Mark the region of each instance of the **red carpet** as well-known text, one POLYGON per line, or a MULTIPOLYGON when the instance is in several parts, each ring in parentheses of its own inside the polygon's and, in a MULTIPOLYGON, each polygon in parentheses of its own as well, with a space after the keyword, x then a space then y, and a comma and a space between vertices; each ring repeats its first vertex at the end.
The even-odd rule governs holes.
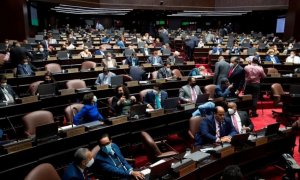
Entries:
MULTIPOLYGON (((276 121, 272 116, 272 110, 274 110, 278 112, 281 112, 281 108, 274 108, 273 106, 273 102, 269 100, 267 101, 259 102, 258 104, 258 108, 257 112, 259 116, 255 118, 251 118, 256 130, 262 129, 263 128, 270 124, 275 123, 276 121)), ((257 174, 259 178, 257 179, 276 180, 281 180, 285 172, 282 168, 275 166, 270 166, 257 172, 257 174)), ((168 140, 169 140, 170 144, 173 148, 179 152, 184 152, 187 146, 187 143, 183 143, 186 142, 181 138, 176 135, 172 135, 168 140)), ((136 157, 136 167, 141 167, 147 164, 147 158, 145 154, 146 153, 142 153, 136 157)), ((298 151, 299 141, 299 136, 297 136, 296 142, 296 146, 294 152, 294 158, 300 165, 300 156, 298 151)))

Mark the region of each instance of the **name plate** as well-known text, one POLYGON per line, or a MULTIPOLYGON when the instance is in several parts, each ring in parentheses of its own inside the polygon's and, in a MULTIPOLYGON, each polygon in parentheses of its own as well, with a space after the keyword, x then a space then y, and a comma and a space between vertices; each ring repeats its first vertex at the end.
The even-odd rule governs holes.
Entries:
POLYGON ((95 55, 95 58, 103 58, 103 55, 95 55))
POLYGON ((38 96, 27 96, 29 97, 25 97, 21 98, 21 103, 23 104, 37 102, 38 100, 38 96))
POLYGON ((193 61, 186 61, 186 65, 195 65, 195 62, 193 61))
POLYGON ((72 56, 72 59, 82 59, 81 56, 77 55, 76 56, 72 56))
POLYGON ((188 76, 182 76, 181 79, 183 81, 187 81, 188 80, 188 76))
POLYGON ((66 72, 70 73, 74 73, 79 72, 78 68, 71 68, 66 70, 68 71, 66 72))
POLYGON ((102 90, 109 89, 109 85, 105 85, 107 84, 103 85, 98 85, 96 86, 96 90, 102 90))
POLYGON ((103 71, 103 68, 105 67, 97 67, 93 70, 98 71, 103 71))
POLYGON ((281 74, 279 73, 270 73, 270 76, 273 77, 281 77, 281 74))
POLYGON ((273 62, 271 61, 264 61, 264 64, 273 64, 273 62))
POLYGON ((166 79, 156 79, 156 83, 165 83, 166 81, 166 79))
POLYGON ((75 94, 75 89, 63 89, 59 91, 60 93, 60 95, 65 96, 63 95, 68 95, 75 94))
POLYGON ((139 82, 137 81, 128 81, 127 83, 126 81, 127 87, 130 87, 139 86, 139 82))
POLYGON ((241 63, 247 65, 248 63, 248 61, 243 61, 243 63, 241 63))
POLYGON ((128 69, 129 67, 129 65, 119 65, 119 69, 128 69))
POLYGON ((284 65, 293 65, 293 63, 291 62, 285 62, 284 65))
POLYGON ((122 53, 118 53, 117 52, 116 57, 124 57, 122 53))
POLYGON ((107 120, 111 121, 112 125, 115 125, 124 123, 128 121, 128 117, 124 115, 120 115, 122 116, 112 117, 114 118, 110 118, 107 120))
POLYGON ((55 49, 56 51, 60 51, 61 49, 61 47, 56 47, 55 49))
POLYGON ((144 56, 144 54, 142 53, 136 53, 137 56, 140 57, 144 56))
POLYGON ((144 63, 141 65, 145 68, 150 67, 152 67, 152 64, 150 63, 144 63))
POLYGON ((25 140, 27 141, 23 141, 11 143, 3 145, 3 147, 7 153, 11 153, 20 151, 31 148, 32 146, 32 141, 30 140, 25 140))
POLYGON ((184 111, 185 110, 195 109, 195 104, 193 103, 185 103, 187 104, 182 104, 180 105, 184 111))
POLYGON ((57 60, 57 57, 47 57, 49 58, 46 60, 51 61, 57 60))
POLYGON ((66 137, 71 137, 79 135, 84 133, 85 131, 85 127, 83 126, 77 126, 75 127, 74 127, 70 129, 65 130, 64 132, 66 133, 66 137))
POLYGON ((160 116, 164 114, 164 109, 156 109, 152 111, 149 111, 150 117, 155 117, 160 116))
POLYGON ((44 76, 47 71, 36 71, 35 74, 35 76, 44 76))
POLYGON ((100 44, 100 41, 94 41, 93 44, 100 44))
POLYGON ((14 78, 14 73, 5 73, 5 75, 7 79, 14 78))

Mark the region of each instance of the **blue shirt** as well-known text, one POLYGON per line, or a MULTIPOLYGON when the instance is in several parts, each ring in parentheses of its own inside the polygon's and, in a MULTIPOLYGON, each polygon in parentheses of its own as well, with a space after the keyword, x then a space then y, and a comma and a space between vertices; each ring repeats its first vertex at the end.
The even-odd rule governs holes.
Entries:
POLYGON ((75 116, 73 122, 76 125, 78 125, 91 122, 100 120, 104 121, 104 119, 102 115, 99 112, 97 108, 97 105, 91 105, 87 104, 82 107, 82 108, 75 116))

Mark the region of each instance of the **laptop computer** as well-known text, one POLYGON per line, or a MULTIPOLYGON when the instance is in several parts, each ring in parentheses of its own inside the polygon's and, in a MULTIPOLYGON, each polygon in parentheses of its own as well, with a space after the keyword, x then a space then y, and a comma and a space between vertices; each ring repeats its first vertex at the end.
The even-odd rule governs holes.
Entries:
POLYGON ((237 134, 232 137, 231 140, 230 144, 233 146, 237 147, 241 147, 245 145, 248 140, 250 133, 246 133, 244 134, 237 134))
POLYGON ((179 57, 175 58, 175 65, 183 65, 184 63, 184 59, 182 58, 177 58, 179 57))
POLYGON ((35 142, 38 143, 45 142, 51 140, 57 139, 58 137, 58 125, 55 121, 54 123, 51 123, 39 126, 36 127, 35 142))
POLYGON ((169 98, 165 99, 163 103, 164 105, 164 109, 169 111, 171 110, 175 110, 173 111, 177 110, 177 107, 179 103, 179 97, 175 97, 173 98, 169 98))
POLYGON ((111 85, 112 87, 116 87, 123 84, 123 76, 119 75, 111 77, 111 85))
POLYGON ((280 124, 281 123, 276 123, 268 125, 266 129, 264 129, 256 134, 259 136, 268 136, 277 135, 279 130, 280 124))
POLYGON ((56 92, 56 87, 54 83, 50 83, 48 84, 40 84, 37 89, 37 91, 39 95, 40 98, 52 97, 55 96, 56 92))
POLYGON ((135 119, 135 118, 137 115, 139 120, 141 117, 145 117, 147 105, 145 104, 137 104, 139 105, 134 105, 130 107, 129 118, 131 119, 135 119))
POLYGON ((60 60, 65 60, 69 59, 69 56, 67 51, 58 51, 57 54, 57 58, 60 60))
POLYGON ((196 105, 200 105, 205 103, 208 102, 209 96, 211 95, 207 94, 201 94, 197 96, 196 105))

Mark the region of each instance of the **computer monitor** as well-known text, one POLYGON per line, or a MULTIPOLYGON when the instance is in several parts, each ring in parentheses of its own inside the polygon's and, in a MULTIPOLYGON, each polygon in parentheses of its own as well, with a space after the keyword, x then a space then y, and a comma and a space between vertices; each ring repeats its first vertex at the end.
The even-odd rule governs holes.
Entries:
POLYGON ((163 105, 164 103, 164 109, 167 110, 176 110, 179 103, 179 97, 172 97, 174 98, 169 98, 165 99, 163 105))
POLYGON ((231 143, 230 141, 231 145, 232 145, 236 147, 240 147, 245 145, 248 140, 249 135, 251 134, 247 133, 244 133, 246 134, 238 134, 234 135, 231 139, 231 143))
POLYGON ((40 142, 44 142, 51 139, 56 139, 58 134, 58 125, 55 121, 54 123, 51 123, 39 126, 36 127, 35 141, 38 143, 40 142))
POLYGON ((147 106, 146 104, 137 104, 139 105, 134 105, 130 107, 130 111, 129 115, 130 113, 130 118, 132 118, 136 116, 136 114, 139 118, 145 115, 147 106))
POLYGON ((199 105, 203 104, 207 102, 208 102, 209 96, 209 94, 201 94, 197 96, 196 104, 199 105))
POLYGON ((123 76, 122 75, 119 75, 111 77, 111 85, 112 87, 116 87, 123 84, 123 76))
POLYGON ((266 131, 265 132, 265 136, 268 136, 277 135, 279 130, 280 124, 281 123, 276 123, 268 125, 266 131))
POLYGON ((39 95, 40 98, 51 97, 51 96, 55 96, 56 92, 56 87, 54 83, 50 83, 46 84, 40 84, 37 89, 37 91, 39 95))

